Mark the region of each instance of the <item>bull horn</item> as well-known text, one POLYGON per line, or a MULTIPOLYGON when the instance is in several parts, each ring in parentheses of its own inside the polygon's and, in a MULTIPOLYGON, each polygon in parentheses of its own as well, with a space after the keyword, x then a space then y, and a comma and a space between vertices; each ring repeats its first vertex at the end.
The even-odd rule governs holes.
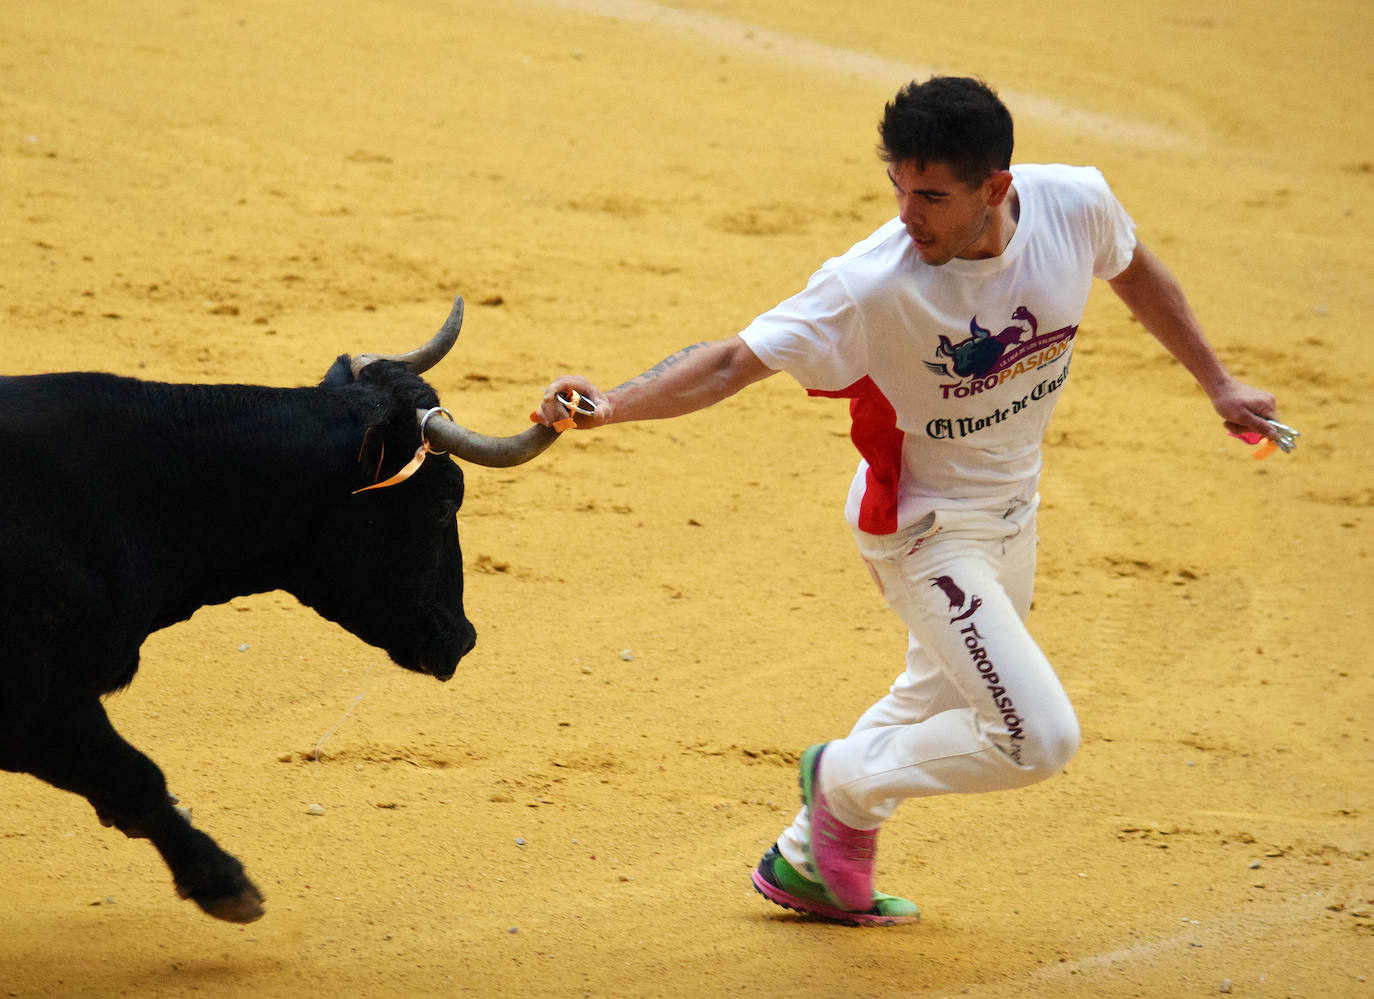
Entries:
MULTIPOLYGON (((560 435, 550 427, 537 424, 511 437, 491 437, 471 430, 447 419, 430 419, 422 423, 425 439, 437 450, 446 451, 463 460, 482 466, 504 468, 522 464, 531 460, 548 448, 560 435)), ((417 419, 423 420, 427 410, 417 410, 417 419)))
POLYGON ((388 360, 403 364, 416 374, 424 373, 440 361, 451 350, 457 339, 462 324, 464 308, 463 298, 459 296, 455 300, 452 310, 440 329, 425 345, 402 354, 387 355, 377 354, 364 354, 351 359, 351 369, 355 380, 368 364, 380 360, 388 360))

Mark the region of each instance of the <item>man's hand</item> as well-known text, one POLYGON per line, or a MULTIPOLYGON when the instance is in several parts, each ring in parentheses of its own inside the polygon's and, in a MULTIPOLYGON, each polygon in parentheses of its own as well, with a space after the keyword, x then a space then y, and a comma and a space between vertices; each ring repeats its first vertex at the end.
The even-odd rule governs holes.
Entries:
POLYGON ((566 375, 558 378, 546 388, 539 409, 531 414, 531 419, 547 426, 554 427, 570 418, 574 420, 577 429, 587 429, 604 425, 609 420, 612 409, 611 403, 597 387, 583 376, 566 375), (574 391, 585 401, 578 411, 571 412, 558 398, 571 399, 574 391), (589 414, 579 410, 588 408, 588 402, 595 411, 589 414))
POLYGON ((1231 378, 1219 385, 1217 390, 1210 394, 1211 401, 1218 414, 1222 416, 1226 430, 1233 434, 1258 433, 1269 439, 1276 439, 1277 431, 1265 421, 1276 419, 1276 399, 1269 393, 1231 378))

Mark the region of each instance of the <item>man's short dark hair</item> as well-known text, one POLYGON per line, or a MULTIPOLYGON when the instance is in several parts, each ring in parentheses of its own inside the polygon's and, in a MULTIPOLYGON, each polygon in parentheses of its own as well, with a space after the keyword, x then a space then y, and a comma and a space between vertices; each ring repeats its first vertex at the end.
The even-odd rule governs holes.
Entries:
POLYGON ((957 178, 971 187, 981 183, 992 171, 1009 169, 1013 145, 1013 125, 1010 113, 989 85, 980 80, 964 77, 936 76, 922 83, 909 82, 887 106, 880 126, 879 156, 890 165, 911 162, 923 170, 931 163, 945 163, 957 178))

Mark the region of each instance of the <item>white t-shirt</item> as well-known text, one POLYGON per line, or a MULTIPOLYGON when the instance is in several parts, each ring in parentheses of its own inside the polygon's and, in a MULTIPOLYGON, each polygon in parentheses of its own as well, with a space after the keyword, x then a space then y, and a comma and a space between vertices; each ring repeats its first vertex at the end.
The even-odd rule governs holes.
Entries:
POLYGON ((953 259, 940 266, 925 265, 898 218, 817 270, 803 291, 755 319, 740 335, 766 366, 792 374, 811 394, 851 399, 852 438, 862 457, 846 505, 846 518, 856 529, 890 535, 940 508, 1003 509, 1035 495, 1041 465, 1040 444, 1069 367, 1073 341, 1083 314, 1093 277, 1114 278, 1129 264, 1136 244, 1133 223, 1096 168, 1024 164, 1011 169, 1020 212, 1016 230, 1001 256, 977 260, 953 259))

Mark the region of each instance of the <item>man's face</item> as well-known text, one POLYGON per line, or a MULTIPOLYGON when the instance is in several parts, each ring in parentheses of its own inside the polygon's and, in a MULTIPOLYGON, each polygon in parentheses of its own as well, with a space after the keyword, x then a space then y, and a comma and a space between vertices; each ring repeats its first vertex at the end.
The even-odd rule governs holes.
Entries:
POLYGON ((999 255, 1006 244, 996 226, 990 225, 994 210, 1004 201, 1011 175, 1005 171, 995 172, 977 186, 971 188, 956 177, 947 164, 932 161, 923 169, 910 161, 888 165, 888 176, 892 184, 900 218, 923 261, 937 267, 954 258, 977 259, 999 255))

